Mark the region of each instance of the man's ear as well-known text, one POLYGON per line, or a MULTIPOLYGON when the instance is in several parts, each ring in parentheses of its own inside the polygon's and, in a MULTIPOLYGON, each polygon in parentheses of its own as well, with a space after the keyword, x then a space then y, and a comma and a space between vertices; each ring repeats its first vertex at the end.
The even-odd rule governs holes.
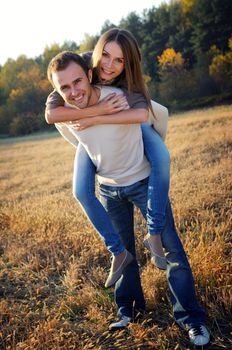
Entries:
POLYGON ((92 69, 89 69, 88 72, 88 77, 90 84, 92 81, 92 69))

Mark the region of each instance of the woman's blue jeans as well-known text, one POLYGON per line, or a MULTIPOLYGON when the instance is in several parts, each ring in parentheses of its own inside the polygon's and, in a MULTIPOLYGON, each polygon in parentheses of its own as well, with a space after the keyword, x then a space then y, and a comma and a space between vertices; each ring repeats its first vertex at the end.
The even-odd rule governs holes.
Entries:
POLYGON ((122 242, 119 234, 118 234, 113 226, 109 217, 102 205, 95 195, 95 177, 96 169, 83 146, 80 143, 77 148, 74 164, 73 183, 73 194, 76 199, 81 205, 83 209, 90 221, 98 232, 100 236, 103 240, 107 248, 113 255, 117 255, 121 253, 125 248, 122 242))
POLYGON ((151 167, 151 171, 149 177, 148 188, 148 192, 147 213, 146 215, 148 231, 151 234, 159 234, 163 231, 165 214, 168 198, 169 187, 170 179, 170 157, 169 152, 167 148, 159 134, 155 130, 155 129, 148 124, 146 123, 141 125, 143 140, 145 154, 149 162, 151 167))
MULTIPOLYGON (((171 206, 168 200, 165 212, 164 228, 161 234, 162 244, 166 251, 167 267, 167 275, 168 285, 170 290, 175 320, 184 328, 187 328, 201 324, 205 322, 205 312, 198 304, 196 297, 192 272, 181 242, 177 234, 174 223, 171 206)), ((135 256, 134 239, 133 210, 134 205, 139 208, 145 218, 146 217, 147 207, 147 190, 149 178, 139 181, 132 185, 123 187, 116 187, 100 185, 100 191, 101 201, 107 212, 115 228, 120 234, 124 244, 129 251, 135 256)), ((124 269, 122 276, 116 284, 115 289, 115 298, 119 311, 119 315, 124 315, 131 317, 133 313, 133 308, 138 309, 144 308, 145 303, 140 281, 138 266, 135 260, 124 269)))

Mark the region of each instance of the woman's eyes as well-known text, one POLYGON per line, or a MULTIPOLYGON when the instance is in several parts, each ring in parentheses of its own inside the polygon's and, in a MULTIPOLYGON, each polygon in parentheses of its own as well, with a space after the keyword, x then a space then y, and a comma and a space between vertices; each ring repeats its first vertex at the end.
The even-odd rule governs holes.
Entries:
MULTIPOLYGON (((119 58, 115 58, 113 61, 117 63, 123 64, 121 63, 123 63, 123 59, 119 58)), ((106 58, 110 58, 110 55, 108 53, 104 52, 103 51, 102 56, 106 58)))
POLYGON ((115 62, 119 63, 123 63, 123 60, 119 58, 115 60, 117 61, 115 62))

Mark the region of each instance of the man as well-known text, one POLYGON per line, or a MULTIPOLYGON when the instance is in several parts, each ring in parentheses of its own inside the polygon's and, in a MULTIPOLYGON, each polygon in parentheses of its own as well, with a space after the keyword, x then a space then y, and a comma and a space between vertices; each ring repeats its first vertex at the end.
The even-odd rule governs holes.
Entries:
MULTIPOLYGON (((114 226, 118 231, 127 250, 136 258, 135 249, 133 213, 133 205, 137 206, 146 218, 148 174, 149 176, 149 165, 143 155, 142 138, 139 125, 134 124, 121 127, 114 125, 97 125, 80 132, 72 130, 68 123, 63 123, 57 126, 62 135, 70 142, 76 145, 77 140, 83 144, 97 169, 97 174, 100 185, 100 195, 104 206, 114 226), (134 164, 130 164, 130 184, 124 184, 124 170, 123 165, 120 174, 120 162, 112 162, 112 143, 114 147, 115 157, 124 143, 123 149, 127 154, 128 160, 133 160, 134 164), (122 182, 115 183, 114 173, 122 182), (138 150, 137 156, 133 158, 134 149, 138 150), (127 137, 135 133, 138 137, 127 137), (116 130, 120 133, 115 138, 116 130), (96 157, 96 147, 98 153, 96 157)), ((209 343, 209 334, 205 326, 205 311, 197 304, 192 273, 185 253, 176 231, 170 203, 168 203, 166 211, 165 226, 162 235, 163 245, 166 251, 167 265, 167 277, 175 320, 182 328, 187 330, 193 344, 202 346, 209 343)), ((91 73, 86 67, 80 56, 65 51, 53 58, 48 68, 48 76, 50 81, 66 103, 81 108, 97 103, 112 88, 106 87, 98 88, 90 85, 91 73)), ((110 329, 115 330, 126 326, 133 320, 133 316, 136 311, 144 310, 145 304, 139 273, 138 265, 135 258, 124 270, 122 275, 115 285, 115 298, 118 308, 119 321, 111 324, 110 329)))

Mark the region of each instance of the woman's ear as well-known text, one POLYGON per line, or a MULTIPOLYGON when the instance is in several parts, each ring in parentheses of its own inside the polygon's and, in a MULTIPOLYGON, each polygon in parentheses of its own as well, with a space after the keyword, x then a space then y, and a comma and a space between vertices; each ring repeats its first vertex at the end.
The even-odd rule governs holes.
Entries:
POLYGON ((92 81, 92 69, 89 69, 88 72, 88 77, 90 84, 92 81))

